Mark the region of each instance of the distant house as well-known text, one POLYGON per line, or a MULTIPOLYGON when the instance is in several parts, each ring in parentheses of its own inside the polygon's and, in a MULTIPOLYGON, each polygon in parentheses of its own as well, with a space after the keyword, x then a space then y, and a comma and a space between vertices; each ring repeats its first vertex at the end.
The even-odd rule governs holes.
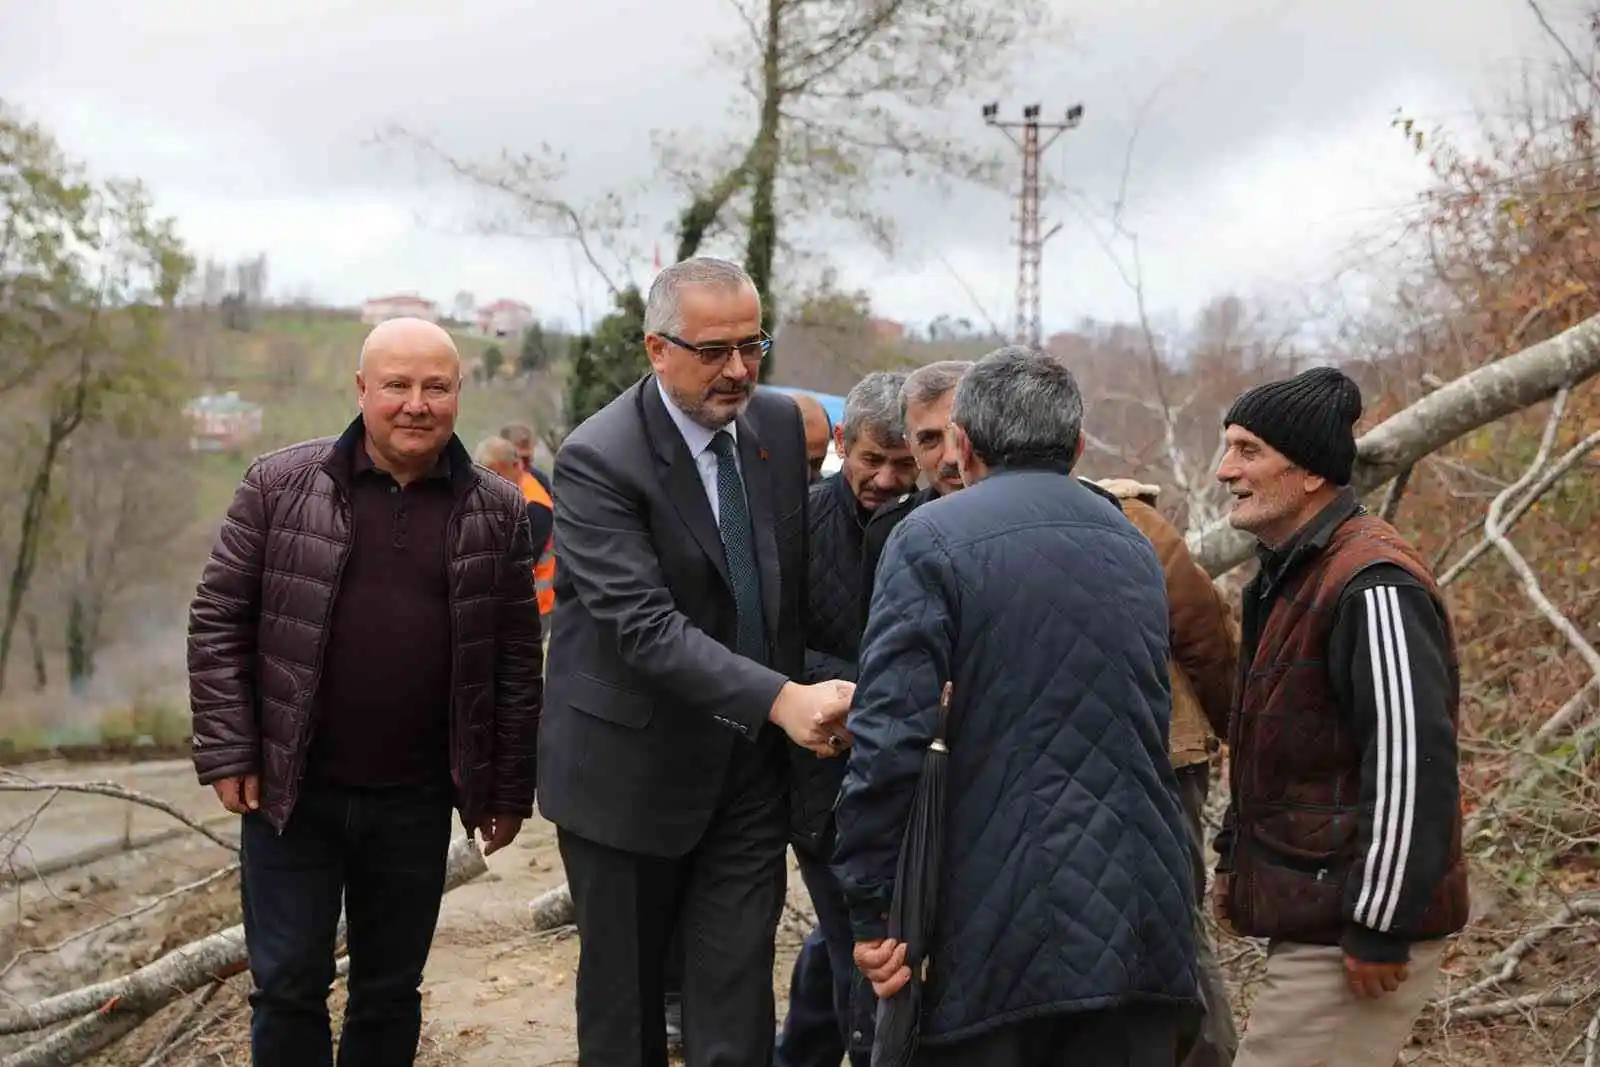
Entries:
POLYGON ((514 300, 502 299, 478 309, 477 316, 477 330, 482 336, 501 338, 511 337, 526 330, 533 323, 533 312, 530 306, 514 300))
POLYGON ((904 324, 898 321, 880 318, 871 318, 869 322, 875 342, 886 344, 893 344, 905 340, 906 328, 904 324))
POLYGON ((438 318, 437 303, 414 294, 395 294, 387 296, 368 299, 363 305, 361 320, 364 324, 373 325, 395 318, 413 317, 434 323, 438 318))
POLYGON ((206 452, 238 452, 261 435, 263 410, 261 405, 242 400, 237 392, 230 391, 221 395, 209 394, 195 398, 186 405, 184 412, 191 422, 190 450, 206 452))

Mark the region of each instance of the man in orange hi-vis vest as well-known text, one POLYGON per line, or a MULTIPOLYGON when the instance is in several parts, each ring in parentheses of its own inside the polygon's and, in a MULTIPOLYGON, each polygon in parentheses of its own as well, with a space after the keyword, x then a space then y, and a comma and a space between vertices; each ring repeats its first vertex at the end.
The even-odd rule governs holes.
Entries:
POLYGON ((553 500, 546 486, 523 466, 514 441, 502 436, 483 440, 473 454, 476 461, 520 488, 526 503, 533 544, 539 553, 534 568, 536 592, 541 617, 547 620, 553 610, 555 561, 553 543, 553 500))

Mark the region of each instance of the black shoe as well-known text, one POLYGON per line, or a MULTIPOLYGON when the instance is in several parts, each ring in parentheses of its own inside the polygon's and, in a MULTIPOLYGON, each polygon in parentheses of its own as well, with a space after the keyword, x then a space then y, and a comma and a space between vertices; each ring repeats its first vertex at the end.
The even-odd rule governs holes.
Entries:
POLYGON ((666 994, 664 1001, 666 1040, 669 1051, 681 1051, 683 1044, 681 994, 666 994))

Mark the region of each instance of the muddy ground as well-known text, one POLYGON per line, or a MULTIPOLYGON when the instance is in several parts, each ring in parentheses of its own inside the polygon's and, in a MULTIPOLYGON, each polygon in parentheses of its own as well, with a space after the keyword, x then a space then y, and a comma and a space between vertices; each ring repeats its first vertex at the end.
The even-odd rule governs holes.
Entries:
MULTIPOLYGON (((34 819, 31 815, 49 793, 0 793, 0 826, 25 825, 11 862, 11 883, 0 898, 0 970, 22 955, 0 978, 0 995, 24 1004, 61 990, 123 974, 201 936, 239 922, 237 878, 231 875, 142 915, 85 936, 85 931, 179 887, 205 878, 232 861, 230 852, 191 832, 19 885, 14 880, 75 853, 111 847, 128 837, 137 842, 176 824, 168 815, 105 797, 60 794, 34 819)), ((531 900, 564 881, 552 826, 536 817, 512 846, 488 859, 489 873, 446 896, 424 984, 425 1036, 421 1063, 467 1067, 577 1063, 572 999, 578 943, 570 931, 536 932, 528 914, 531 900)), ((166 801, 232 839, 237 821, 218 809, 211 791, 196 786, 187 760, 142 764, 46 764, 16 768, 35 780, 112 780, 166 801)), ((208 1007, 209 1024, 195 1041, 163 1063, 248 1064, 244 1022, 248 977, 234 978, 208 1007)), ((93 1062, 108 1065, 140 1064, 156 1039, 184 1009, 179 1004, 93 1062)), ((784 933, 774 983, 781 1000, 799 936, 784 933)), ((798 904, 804 892, 797 876, 791 886, 798 904)), ((0 1044, 0 1054, 21 1046, 14 1040, 0 1044)))
MULTIPOLYGON (((175 825, 170 816, 104 797, 59 794, 38 812, 48 793, 0 793, 0 826, 11 827, 0 847, 10 858, 0 901, 0 995, 13 1005, 126 972, 239 920, 237 881, 231 874, 122 923, 110 920, 179 887, 205 878, 232 861, 230 852, 190 831, 39 879, 27 877, 36 865, 61 862, 75 852, 111 849, 127 838, 137 843, 175 825)), ((531 900, 564 880, 551 826, 535 818, 514 845, 488 860, 489 873, 446 897, 424 984, 425 1044, 419 1062, 429 1067, 550 1067, 577 1063, 572 1000, 578 943, 570 931, 535 932, 528 912, 531 900)), ((1560 986, 1583 993, 1572 1007, 1467 1024, 1431 1010, 1423 1019, 1405 1062, 1436 1064, 1582 1064, 1585 1030, 1600 1004, 1600 949, 1592 923, 1559 936, 1530 958, 1504 996, 1560 986)), ((145 764, 37 765, 18 769, 39 780, 109 779, 164 799, 230 837, 236 833, 235 820, 218 810, 210 791, 196 786, 187 760, 145 764)), ((157 1062, 173 1064, 247 1065, 247 975, 230 980, 206 1007, 190 1040, 157 1062)), ((1458 988, 1478 977, 1484 960, 1526 928, 1526 920, 1484 887, 1479 904, 1480 922, 1447 962, 1447 988, 1458 988)), ((137 1067, 195 999, 191 996, 91 1062, 104 1067, 137 1067)), ((1230 971, 1237 1005, 1247 1005, 1259 967, 1259 945, 1227 940, 1218 947, 1230 971)), ((773 981, 781 1012, 790 966, 799 941, 797 925, 786 919, 773 981)), ((803 905, 803 887, 791 878, 791 901, 803 905)), ((0 1043, 0 1056, 27 1042, 9 1038, 0 1043)))

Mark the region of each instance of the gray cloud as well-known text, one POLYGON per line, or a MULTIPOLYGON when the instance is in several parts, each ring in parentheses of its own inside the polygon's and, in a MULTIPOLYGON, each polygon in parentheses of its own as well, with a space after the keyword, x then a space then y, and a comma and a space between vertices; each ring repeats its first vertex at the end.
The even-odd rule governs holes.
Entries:
MULTIPOLYGON (((594 282, 574 279, 566 249, 466 239, 420 223, 460 218, 470 207, 464 192, 437 178, 425 186, 412 158, 368 143, 374 132, 398 120, 473 158, 546 141, 568 152, 571 194, 643 182, 663 236, 670 221, 671 191, 651 178, 650 131, 677 128, 701 140, 728 131, 735 76, 709 56, 713 41, 736 38, 739 26, 721 0, 682 0, 666 6, 595 0, 579 5, 481 0, 451 8, 423 0, 281 0, 248 8, 184 0, 11 0, 0 48, 0 93, 52 125, 74 153, 102 170, 144 176, 199 249, 238 253, 267 246, 278 279, 348 301, 380 288, 419 288, 444 301, 461 286, 487 293, 535 292, 541 307, 601 309, 594 282)), ((1063 2, 1073 38, 1019 68, 1006 113, 1039 101, 1050 113, 1080 100, 1088 110, 1082 128, 1064 135, 1046 164, 1081 196, 1049 207, 1065 227, 1047 252, 1047 318, 1061 326, 1080 316, 1126 313, 1128 293, 1070 204, 1106 208, 1116 195, 1129 136, 1140 129, 1128 190, 1130 222, 1140 233, 1151 297, 1160 307, 1191 308, 1213 292, 1296 271, 1327 271, 1347 234, 1411 195, 1422 173, 1387 124, 1396 107, 1457 120, 1488 99, 1516 59, 1546 51, 1537 27, 1519 0, 1357 0, 1338 6, 1303 0, 1150 0, 1112 5, 1063 2)), ((890 314, 920 320, 971 304, 963 284, 1006 326, 1013 274, 1009 201, 997 194, 963 189, 947 201, 913 190, 885 191, 904 238, 902 255, 889 264, 837 227, 810 225, 808 243, 820 246, 890 314)), ((966 136, 1004 144, 978 120, 976 99, 957 107, 951 121, 966 136)))

